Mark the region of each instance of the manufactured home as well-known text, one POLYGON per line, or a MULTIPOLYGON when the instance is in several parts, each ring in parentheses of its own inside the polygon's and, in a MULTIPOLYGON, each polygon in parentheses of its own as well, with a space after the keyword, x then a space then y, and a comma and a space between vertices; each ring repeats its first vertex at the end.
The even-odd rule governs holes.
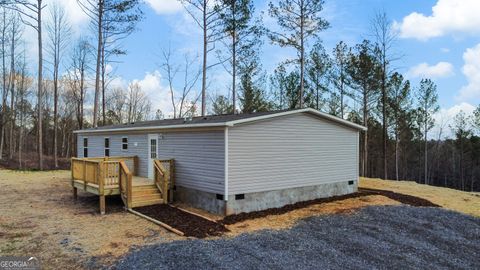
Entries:
MULTIPOLYGON (((106 163, 109 157, 116 159, 120 157, 135 157, 128 167, 134 167, 135 174, 144 183, 156 177, 156 160, 170 161, 170 178, 174 179, 174 184, 170 187, 174 199, 214 213, 226 215, 243 212, 248 212, 277 207, 301 201, 351 193, 357 191, 359 161, 359 132, 366 129, 362 126, 309 108, 294 110, 245 114, 205 116, 186 119, 169 119, 129 123, 118 125, 106 126, 76 131, 78 144, 78 160, 84 160, 84 170, 88 165, 85 160, 103 158, 106 163)), ((75 169, 80 176, 81 169, 75 169)), ((110 194, 119 194, 113 190, 110 194)), ((84 180, 88 172, 83 174, 84 180)))

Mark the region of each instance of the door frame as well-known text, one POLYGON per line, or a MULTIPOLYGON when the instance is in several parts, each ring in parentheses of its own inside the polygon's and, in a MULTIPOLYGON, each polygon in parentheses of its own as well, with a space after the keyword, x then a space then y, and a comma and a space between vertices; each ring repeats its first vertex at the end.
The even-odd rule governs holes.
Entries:
POLYGON ((148 163, 147 168, 148 174, 148 178, 153 179, 154 174, 153 169, 154 171, 153 165, 153 161, 158 158, 158 134, 148 134, 147 138, 147 142, 148 152, 147 150, 148 155, 147 157, 148 163), (155 156, 156 157, 152 158, 152 149, 151 144, 152 140, 156 140, 155 156))

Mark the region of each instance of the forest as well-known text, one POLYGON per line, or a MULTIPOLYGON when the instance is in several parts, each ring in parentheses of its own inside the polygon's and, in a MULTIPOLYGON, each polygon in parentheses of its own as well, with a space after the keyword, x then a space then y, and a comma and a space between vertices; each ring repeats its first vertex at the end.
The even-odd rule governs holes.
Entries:
POLYGON ((327 48, 322 41, 322 33, 331 26, 324 13, 324 0, 278 0, 269 3, 268 14, 258 14, 252 0, 179 0, 202 35, 197 57, 164 47, 158 55, 162 76, 168 86, 173 114, 166 115, 160 110, 153 111, 151 100, 138 83, 132 82, 126 87, 111 86, 116 75, 111 66, 124 64, 119 59, 128 52, 122 42, 133 33, 144 18, 144 3, 139 0, 77 0, 79 12, 84 12, 90 20, 89 32, 76 38, 67 19, 68 15, 61 5, 40 0, 0 0, 0 87, 1 91, 0 132, 0 165, 22 169, 45 169, 68 168, 69 158, 76 155, 75 130, 99 126, 156 119, 282 110, 310 107, 368 127, 368 131, 360 133, 360 176, 399 180, 412 180, 419 183, 471 191, 480 191, 480 104, 472 115, 461 111, 452 119, 439 120, 436 116, 440 110, 436 83, 430 78, 423 78, 418 85, 413 85, 398 69, 403 50, 397 46, 397 34, 387 13, 379 11, 370 19, 371 26, 364 36, 369 37, 358 44, 349 45, 340 39, 334 48, 327 48), (295 57, 284 60, 270 73, 262 66, 262 46, 267 43, 295 52, 295 57), (231 85, 225 85, 225 94, 212 93, 211 71, 216 68, 226 69, 231 85), (37 42, 33 44, 26 43, 25 32, 27 28, 34 31, 37 42), (276 28, 266 27, 261 19, 267 15, 276 21, 276 28), (27 55, 27 46, 36 46, 37 55, 27 55))

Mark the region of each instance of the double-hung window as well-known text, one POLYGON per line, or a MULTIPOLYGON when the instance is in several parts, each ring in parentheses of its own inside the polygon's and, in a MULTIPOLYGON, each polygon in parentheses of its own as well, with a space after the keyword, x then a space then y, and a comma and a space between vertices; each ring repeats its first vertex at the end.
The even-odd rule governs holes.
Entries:
POLYGON ((122 149, 123 151, 127 151, 128 149, 128 137, 122 137, 122 149))
POLYGON ((88 138, 83 138, 83 157, 86 157, 84 158, 88 157, 88 138))
POLYGON ((109 157, 110 155, 110 138, 106 137, 108 138, 104 138, 104 155, 105 157, 109 157))

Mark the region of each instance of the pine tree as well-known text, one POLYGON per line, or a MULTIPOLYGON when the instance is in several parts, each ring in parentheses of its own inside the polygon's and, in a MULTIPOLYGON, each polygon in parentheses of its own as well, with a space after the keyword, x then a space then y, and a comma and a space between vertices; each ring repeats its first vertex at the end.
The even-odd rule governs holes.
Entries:
POLYGON ((314 100, 311 105, 314 108, 320 111, 325 101, 324 95, 328 92, 328 73, 332 66, 330 58, 323 47, 322 43, 318 42, 313 47, 309 54, 306 64, 308 81, 312 89, 311 90, 314 96, 314 100))
MULTIPOLYGON (((278 24, 283 32, 278 32, 270 30, 267 34, 273 44, 277 44, 282 47, 290 47, 297 51, 297 58, 293 61, 299 65, 299 85, 297 97, 304 97, 305 83, 305 54, 308 42, 311 38, 318 37, 320 32, 328 28, 329 23, 319 15, 323 9, 324 0, 280 0, 275 4, 272 2, 269 3, 269 15, 276 19, 278 24)), ((304 99, 299 99, 299 107, 302 108, 304 104, 304 99)))
POLYGON ((345 101, 346 97, 352 96, 348 89, 349 81, 347 72, 348 66, 348 62, 349 50, 346 44, 341 40, 336 46, 333 52, 333 63, 331 71, 333 84, 337 92, 340 110, 339 117, 344 118, 345 114, 345 101))
POLYGON ((243 50, 248 49, 253 41, 251 39, 256 36, 258 29, 255 25, 251 25, 251 19, 254 12, 253 4, 251 0, 221 0, 220 6, 224 7, 220 9, 220 15, 223 31, 227 36, 228 41, 225 42, 228 50, 229 66, 227 69, 232 77, 232 99, 233 113, 236 113, 236 103, 237 93, 236 89, 237 85, 237 72, 239 65, 239 54, 241 54, 243 50))
POLYGON ((428 133, 433 127, 435 123, 433 116, 439 109, 437 102, 438 96, 435 83, 429 79, 421 79, 420 86, 417 91, 417 124, 423 136, 424 144, 424 183, 428 185, 428 133))
POLYGON ((391 90, 389 98, 388 96, 389 106, 392 111, 393 128, 395 144, 395 179, 399 181, 399 170, 400 148, 400 134, 402 131, 402 122, 408 118, 408 112, 411 106, 410 87, 410 82, 407 80, 405 81, 402 75, 396 72, 390 76, 388 84, 388 88, 392 89, 391 90))
MULTIPOLYGON (((372 51, 374 51, 369 41, 365 40, 360 44, 356 45, 354 52, 350 52, 348 67, 348 72, 351 82, 352 88, 357 91, 358 100, 362 107, 363 119, 363 126, 368 127, 371 106, 377 101, 378 93, 378 89, 379 65, 372 51)), ((362 176, 367 176, 368 152, 368 131, 364 131, 363 135, 362 164, 361 163, 362 171, 362 176)))

